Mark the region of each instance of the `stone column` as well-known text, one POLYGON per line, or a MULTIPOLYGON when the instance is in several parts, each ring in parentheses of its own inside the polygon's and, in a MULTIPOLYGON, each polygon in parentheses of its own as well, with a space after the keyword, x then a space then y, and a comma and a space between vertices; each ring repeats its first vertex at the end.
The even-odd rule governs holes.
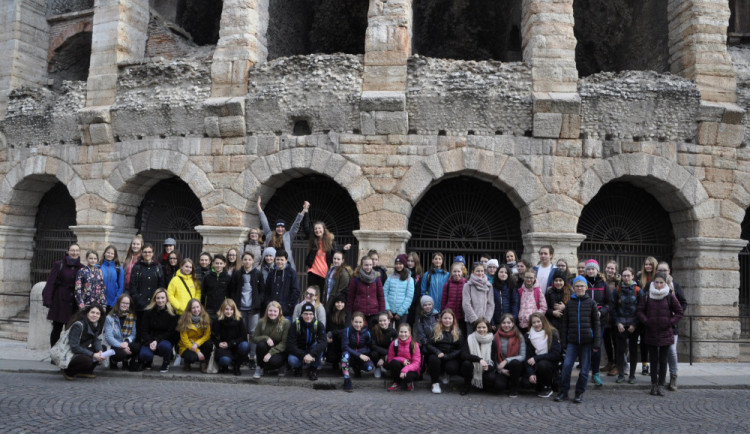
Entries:
POLYGON ((356 264, 351 264, 352 268, 356 267, 360 258, 367 254, 370 249, 374 249, 378 251, 379 255, 379 264, 390 269, 397 255, 406 251, 406 244, 411 237, 411 233, 404 230, 357 230, 353 232, 359 243, 359 253, 356 264))
POLYGON ((368 27, 366 32, 363 86, 361 100, 361 132, 366 135, 387 134, 406 134, 408 130, 408 115, 406 111, 405 97, 407 74, 407 60, 411 54, 412 4, 411 0, 371 0, 368 15, 368 27))
POLYGON ((69 227, 75 234, 79 245, 82 251, 82 257, 85 253, 85 250, 92 249, 101 255, 106 247, 111 244, 117 248, 120 258, 124 258, 131 241, 138 231, 134 228, 126 228, 104 225, 78 225, 69 227))
POLYGON ((28 305, 31 286, 30 281, 30 268, 33 251, 33 240, 36 230, 32 228, 0 226, 0 276, 0 318, 9 318, 24 310, 28 305))
MULTIPOLYGON (((698 340, 722 341, 738 339, 740 334, 740 324, 738 320, 739 278, 739 264, 738 253, 747 244, 746 240, 697 237, 693 238, 682 238, 677 241, 672 267, 674 279, 680 284, 690 305, 687 313, 696 316, 693 320, 693 339, 698 340), (735 318, 717 318, 717 316, 730 316, 735 318)), ((739 357, 739 345, 735 343, 695 342, 693 346, 693 360, 704 361, 737 361, 739 357)), ((680 352, 685 354, 689 345, 689 321, 686 317, 680 323, 680 352)))
POLYGON ((577 91, 578 75, 575 60, 575 48, 577 43, 574 34, 573 0, 523 0, 522 36, 523 42, 523 58, 532 68, 533 109, 533 137, 578 139, 580 133, 581 117, 581 101, 577 91))
POLYGON ((527 259, 534 265, 539 262, 539 249, 545 245, 551 245, 555 251, 553 256, 552 263, 554 264, 557 259, 562 258, 567 259, 569 267, 575 268, 578 260, 577 255, 577 250, 586 237, 585 235, 577 233, 556 233, 532 232, 523 235, 524 249, 523 258, 527 259))
POLYGON ((0 6, 0 48, 3 54, 3 59, 0 63, 0 118, 4 117, 7 108, 9 91, 24 86, 41 86, 46 85, 47 75, 47 55, 49 44, 49 27, 45 17, 46 2, 42 0, 4 0, 0 6))
POLYGON ((79 125, 81 130, 83 143, 89 145, 95 144, 114 143, 109 116, 109 107, 114 103, 117 89, 119 62, 144 57, 149 19, 149 0, 97 0, 93 21, 92 50, 87 89, 86 107, 79 112, 79 125))
POLYGON ((247 237, 249 229, 244 227, 214 226, 201 225, 194 228, 203 236, 203 250, 213 252, 226 252, 230 247, 239 248, 247 237))

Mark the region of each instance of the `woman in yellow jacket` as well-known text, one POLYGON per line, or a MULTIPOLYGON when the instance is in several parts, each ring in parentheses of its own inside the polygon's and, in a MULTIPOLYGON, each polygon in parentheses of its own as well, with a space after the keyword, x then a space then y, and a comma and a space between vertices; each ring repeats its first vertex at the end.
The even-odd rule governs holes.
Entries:
POLYGON ((187 305, 188 307, 183 313, 179 320, 177 328, 180 334, 180 338, 178 350, 184 361, 184 371, 191 371, 191 364, 200 361, 201 372, 205 373, 213 349, 213 345, 210 339, 211 335, 210 318, 197 299, 190 299, 187 305))
POLYGON ((201 300, 201 292, 200 283, 196 278, 195 267, 191 259, 187 258, 182 261, 180 268, 169 283, 167 288, 168 298, 177 315, 182 315, 191 299, 201 300))

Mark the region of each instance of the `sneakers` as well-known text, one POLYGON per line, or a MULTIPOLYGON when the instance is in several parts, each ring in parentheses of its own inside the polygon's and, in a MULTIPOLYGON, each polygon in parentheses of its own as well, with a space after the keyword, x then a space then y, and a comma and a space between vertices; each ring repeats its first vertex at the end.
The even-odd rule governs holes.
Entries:
POLYGON ((408 384, 407 382, 407 386, 406 388, 408 392, 410 392, 414 390, 414 384, 413 382, 409 382, 408 384))
POLYGON ((167 373, 169 370, 170 363, 168 361, 164 361, 161 366, 160 368, 160 372, 163 373, 167 373))
POLYGON ((648 375, 649 375, 649 365, 646 363, 645 362, 642 366, 642 369, 641 374, 645 376, 648 375))
POLYGON ((631 384, 636 384, 636 379, 633 375, 633 377, 629 377, 628 383, 631 384))
POLYGON ((254 370, 258 367, 257 366, 254 358, 253 358, 249 360, 248 363, 249 370, 253 371, 254 370))
POLYGON ((448 374, 444 374, 444 375, 440 377, 440 382, 444 385, 448 385, 450 382, 450 377, 448 374))
POLYGON ((670 381, 668 386, 668 390, 672 391, 676 391, 678 390, 677 381, 677 374, 674 374, 670 376, 670 381))
POLYGON ((601 387, 603 384, 603 383, 600 377, 600 375, 597 371, 597 373, 594 373, 592 377, 594 383, 597 387, 601 387))
POLYGON ((433 383, 431 391, 435 394, 441 394, 442 392, 440 385, 440 383, 433 383))
POLYGON ((657 395, 657 385, 652 383, 650 391, 650 395, 655 396, 657 395))
POLYGON ((278 371, 278 377, 284 377, 286 376, 287 368, 286 364, 285 364, 281 366, 278 371))
POLYGON ((399 390, 401 386, 400 385, 398 382, 394 382, 389 388, 388 386, 388 391, 391 392, 391 391, 395 391, 399 390))
POLYGON ((623 383, 625 380, 624 376, 622 375, 618 375, 617 380, 616 378, 616 383, 619 384, 623 383))
POLYGON ((555 402, 560 402, 568 400, 569 398, 567 394, 567 393, 560 392, 554 399, 555 402))
POLYGON ((380 367, 376 367, 374 371, 374 377, 377 378, 381 378, 382 374, 381 368, 380 367))
POLYGON ((576 404, 579 404, 583 402, 582 396, 582 392, 581 394, 576 394, 574 400, 572 401, 576 404))
POLYGON ((353 392, 353 386, 352 382, 350 378, 345 378, 344 381, 343 390, 347 392, 353 392))
POLYGON ((511 390, 509 393, 509 398, 517 398, 518 396, 518 392, 515 390, 511 390))
POLYGON ((261 378, 263 374, 263 370, 260 366, 256 367, 255 372, 253 375, 254 380, 255 379, 259 379, 261 378))
POLYGON ((548 398, 552 396, 554 392, 553 391, 551 388, 549 389, 543 389, 543 390, 539 392, 537 396, 541 398, 548 398))

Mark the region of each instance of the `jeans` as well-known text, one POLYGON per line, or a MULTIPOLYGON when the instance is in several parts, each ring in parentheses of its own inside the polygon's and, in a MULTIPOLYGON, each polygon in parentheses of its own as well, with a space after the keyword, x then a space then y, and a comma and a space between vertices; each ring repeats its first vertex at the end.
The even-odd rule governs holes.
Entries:
POLYGON ((248 354, 250 346, 248 342, 243 341, 238 344, 236 348, 232 353, 237 358, 234 358, 221 349, 217 347, 216 350, 218 355, 221 351, 221 355, 218 360, 218 367, 227 367, 231 365, 234 360, 237 363, 241 363, 248 354))
POLYGON ((560 387, 560 393, 567 395, 570 388, 571 373, 577 358, 580 357, 581 370, 577 381, 575 391, 576 395, 584 393, 586 389, 591 368, 591 357, 593 344, 579 344, 567 343, 565 358, 562 371, 562 375, 560 387))
POLYGON ((670 346, 669 351, 668 361, 669 371, 670 375, 678 375, 678 358, 677 349, 678 335, 674 334, 674 343, 670 346))
POLYGON ((152 362, 154 357, 155 353, 162 357, 165 362, 170 362, 172 358, 173 352, 173 347, 171 342, 167 340, 163 340, 157 343, 157 347, 155 351, 151 351, 150 346, 147 344, 142 345, 140 351, 139 357, 140 361, 147 364, 152 362))
MULTIPOLYGON (((600 373, 600 366, 602 355, 601 348, 598 352, 594 352, 592 347, 591 362, 591 369, 592 373, 600 373)), ((603 336, 605 325, 600 325, 600 336, 603 336)))
POLYGON ((252 313, 252 311, 242 311, 242 319, 245 325, 249 335, 249 352, 248 354, 250 359, 254 358, 256 354, 256 345, 253 340, 254 334, 259 318, 259 313, 252 313))
MULTIPOLYGON (((289 354, 288 359, 288 364, 293 368, 302 368, 305 363, 303 359, 299 359, 297 356, 289 354)), ((312 368, 320 369, 322 362, 322 354, 317 356, 313 362, 308 365, 312 368)))

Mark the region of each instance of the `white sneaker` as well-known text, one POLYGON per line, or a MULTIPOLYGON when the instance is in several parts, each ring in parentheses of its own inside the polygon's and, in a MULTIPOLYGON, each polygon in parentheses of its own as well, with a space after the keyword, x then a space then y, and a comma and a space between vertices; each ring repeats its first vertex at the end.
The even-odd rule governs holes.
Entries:
POLYGON ((432 393, 439 394, 443 393, 442 392, 440 385, 440 383, 434 383, 432 386, 432 393))
POLYGON ((260 379, 263 373, 263 369, 261 367, 257 367, 253 376, 254 379, 260 379))
POLYGON ((450 384, 450 376, 447 374, 443 374, 445 375, 441 376, 440 380, 443 385, 447 385, 450 384))
POLYGON ((374 377, 377 378, 381 378, 382 374, 381 372, 381 368, 379 367, 377 367, 374 372, 374 377))

